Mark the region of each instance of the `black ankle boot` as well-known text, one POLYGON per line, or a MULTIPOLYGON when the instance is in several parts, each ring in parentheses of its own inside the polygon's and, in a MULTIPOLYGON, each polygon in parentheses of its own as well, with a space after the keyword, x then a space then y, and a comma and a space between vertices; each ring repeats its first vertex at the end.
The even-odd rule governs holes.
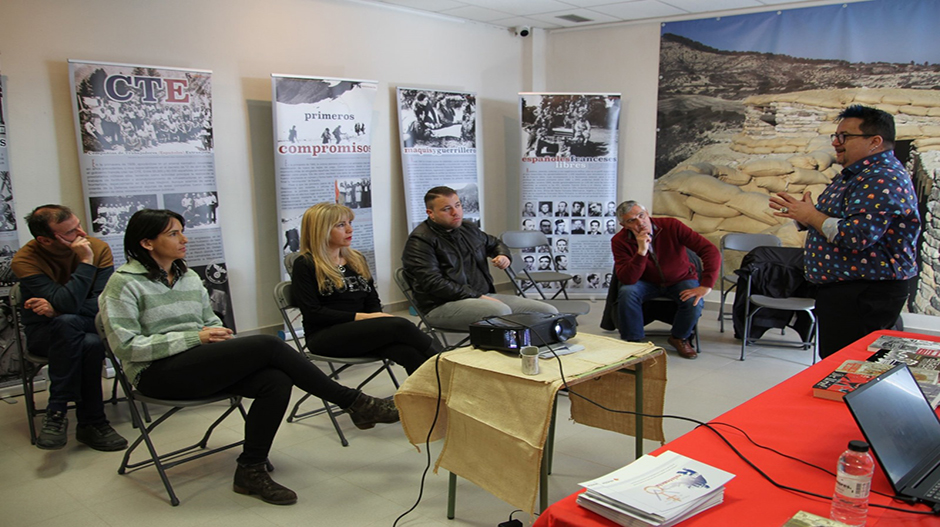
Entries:
POLYGON ((250 495, 257 495, 265 502, 278 505, 290 505, 296 503, 297 495, 291 490, 273 481, 267 471, 267 462, 250 465, 243 465, 239 463, 235 472, 233 489, 236 493, 250 495))
POLYGON ((353 422, 356 427, 363 430, 373 428, 376 423, 392 423, 400 421, 399 412, 391 400, 381 399, 375 398, 360 392, 353 404, 345 410, 350 415, 353 422))

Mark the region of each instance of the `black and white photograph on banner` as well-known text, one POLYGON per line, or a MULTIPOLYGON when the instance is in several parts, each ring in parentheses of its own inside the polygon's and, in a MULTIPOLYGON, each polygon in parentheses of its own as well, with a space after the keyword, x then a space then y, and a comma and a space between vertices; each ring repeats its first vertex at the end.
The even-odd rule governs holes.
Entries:
POLYGON ((536 271, 535 260, 535 256, 531 254, 527 254, 523 256, 524 270, 529 271, 536 271))
POLYGON ((336 202, 342 204, 351 209, 371 208, 372 201, 371 186, 371 177, 363 177, 359 178, 354 178, 337 180, 335 184, 337 189, 336 202))
POLYGON ((611 119, 611 115, 619 116, 620 97, 603 95, 533 94, 533 98, 522 98, 522 122, 528 138, 524 146, 524 155, 528 157, 594 157, 616 155, 616 142, 618 118, 611 119))
POLYGON ((470 93, 448 92, 401 88, 399 92, 399 113, 401 121, 402 143, 405 148, 423 147, 438 148, 476 148, 476 96, 470 93))
POLYGON ((540 219, 539 229, 543 234, 550 235, 552 234, 552 221, 548 219, 540 219))
POLYGON ((574 274, 569 282, 566 286, 566 289, 570 290, 573 289, 583 289, 584 284, 583 281, 583 276, 579 274, 574 274))
POLYGON ((0 173, 0 232, 15 231, 17 223, 14 211, 14 207, 11 176, 9 170, 2 170, 0 173))
POLYGON ((228 280, 228 273, 226 265, 220 262, 214 262, 207 265, 194 266, 190 267, 199 275, 208 293, 211 308, 216 315, 222 320, 225 327, 234 328, 234 323, 231 297, 229 293, 228 280))
POLYGON ((88 198, 92 217, 92 233, 99 236, 122 234, 129 219, 137 210, 159 208, 157 196, 153 194, 144 194, 142 195, 108 196, 100 196, 88 198))
POLYGON ((611 235, 616 234, 617 230, 617 224, 616 220, 608 219, 605 223, 605 234, 611 235))
MULTIPOLYGON (((344 145, 356 145, 361 146, 370 144, 367 128, 371 115, 364 106, 360 106, 355 94, 363 90, 371 92, 375 89, 370 81, 281 77, 274 77, 276 102, 296 111, 284 111, 278 123, 277 145, 330 145, 334 147, 344 145)), ((337 153, 334 149, 327 149, 322 153, 337 153)))
POLYGON ((10 267, 12 259, 16 251, 10 244, 3 244, 0 248, 0 287, 9 287, 16 283, 17 280, 11 271, 10 267))
POLYGON ((300 226, 302 217, 306 209, 283 210, 280 220, 281 222, 281 231, 284 235, 283 242, 281 248, 284 255, 300 251, 300 226))
POLYGON ((464 215, 463 220, 471 222, 478 227, 482 226, 480 218, 481 210, 480 193, 478 185, 474 182, 461 185, 448 185, 456 191, 460 199, 464 215))
POLYGON ((85 153, 97 153, 113 151, 149 153, 200 151, 212 151, 212 112, 210 99, 211 77, 197 72, 184 72, 138 67, 130 69, 118 66, 88 65, 76 70, 78 116, 81 133, 81 142, 85 153))
POLYGON ((193 192, 164 194, 164 200, 165 208, 175 211, 183 216, 186 228, 200 228, 217 226, 217 212, 219 204, 217 192, 193 192))

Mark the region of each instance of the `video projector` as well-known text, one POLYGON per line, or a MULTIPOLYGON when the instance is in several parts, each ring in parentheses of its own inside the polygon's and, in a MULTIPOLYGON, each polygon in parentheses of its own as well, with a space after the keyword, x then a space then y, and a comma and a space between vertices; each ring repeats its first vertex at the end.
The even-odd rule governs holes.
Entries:
POLYGON ((577 334, 577 325, 576 314, 521 313, 502 316, 493 316, 470 324, 470 341, 473 346, 480 349, 518 353, 523 346, 544 346, 566 341, 577 334))

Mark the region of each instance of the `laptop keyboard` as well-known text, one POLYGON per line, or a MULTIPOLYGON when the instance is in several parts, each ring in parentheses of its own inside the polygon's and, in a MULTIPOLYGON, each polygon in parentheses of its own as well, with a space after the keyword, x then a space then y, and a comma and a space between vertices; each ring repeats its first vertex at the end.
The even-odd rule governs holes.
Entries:
POLYGON ((938 481, 925 493, 925 497, 929 498, 933 500, 940 500, 940 481, 938 481))

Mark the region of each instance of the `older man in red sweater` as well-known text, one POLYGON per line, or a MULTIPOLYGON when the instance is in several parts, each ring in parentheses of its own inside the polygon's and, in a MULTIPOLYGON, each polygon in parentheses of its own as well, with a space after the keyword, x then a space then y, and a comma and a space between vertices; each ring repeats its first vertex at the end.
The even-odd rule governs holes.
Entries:
POLYGON ((710 242, 675 218, 651 218, 646 208, 635 201, 625 201, 618 206, 616 213, 623 228, 611 240, 615 264, 615 272, 620 283, 618 313, 619 329, 622 340, 641 341, 645 338, 642 306, 647 300, 661 296, 667 296, 675 300, 679 306, 668 341, 684 359, 697 359, 697 351, 690 345, 689 338, 704 306, 704 298, 711 290, 718 276, 721 258, 719 250, 710 242), (686 247, 696 253, 703 260, 703 272, 700 283, 695 269, 688 257, 686 247))

